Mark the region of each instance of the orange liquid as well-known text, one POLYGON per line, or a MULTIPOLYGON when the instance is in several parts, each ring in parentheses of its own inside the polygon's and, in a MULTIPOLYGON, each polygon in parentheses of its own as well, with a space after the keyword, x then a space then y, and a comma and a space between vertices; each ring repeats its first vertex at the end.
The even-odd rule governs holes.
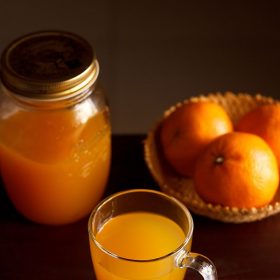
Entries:
MULTIPOLYGON (((96 236, 97 241, 107 250, 121 257, 136 260, 150 260, 165 256, 174 251, 184 242, 185 235, 182 229, 173 221, 163 216, 147 212, 136 212, 118 216, 111 219, 103 226, 96 236)), ((98 280, 142 279, 173 280, 179 280, 183 279, 185 273, 185 269, 177 268, 174 263, 174 256, 165 257, 164 259, 147 262, 134 262, 117 259, 107 255, 95 246, 91 240, 91 252, 96 275, 98 280)))
POLYGON ((37 222, 49 224, 61 224, 75 221, 88 214, 101 197, 104 191, 109 171, 111 153, 110 130, 105 112, 96 114, 92 117, 88 117, 73 110, 64 110, 62 111, 43 111, 39 112, 29 111, 19 111, 1 120, 0 125, 0 164, 2 176, 8 194, 17 209, 28 218, 37 222))

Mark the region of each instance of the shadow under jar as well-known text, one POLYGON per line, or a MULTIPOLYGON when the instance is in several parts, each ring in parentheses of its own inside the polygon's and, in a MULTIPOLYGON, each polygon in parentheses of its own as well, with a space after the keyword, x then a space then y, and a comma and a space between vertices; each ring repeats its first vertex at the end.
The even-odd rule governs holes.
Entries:
POLYGON ((57 31, 46 31, 27 35, 11 43, 4 51, 1 58, 0 126, 0 166, 2 176, 7 193, 17 210, 29 219, 35 222, 54 225, 70 223, 78 220, 87 215, 100 199, 104 192, 110 168, 111 150, 111 128, 109 118, 109 110, 104 93, 98 84, 99 65, 94 52, 89 43, 75 34, 57 31))

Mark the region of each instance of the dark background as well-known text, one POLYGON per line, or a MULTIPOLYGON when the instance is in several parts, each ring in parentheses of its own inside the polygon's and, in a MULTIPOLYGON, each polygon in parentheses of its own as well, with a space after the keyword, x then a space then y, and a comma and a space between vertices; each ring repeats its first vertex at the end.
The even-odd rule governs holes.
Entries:
POLYGON ((106 89, 111 108, 114 133, 146 133, 167 107, 188 97, 209 92, 224 91, 259 93, 274 97, 280 97, 280 5, 279 1, 194 1, 143 0, 139 1, 119 0, 47 0, 43 1, 35 0, 20 1, 14 0, 0 0, 0 51, 13 39, 27 33, 44 29, 60 29, 77 33, 86 38, 95 48, 101 67, 101 80, 106 89))

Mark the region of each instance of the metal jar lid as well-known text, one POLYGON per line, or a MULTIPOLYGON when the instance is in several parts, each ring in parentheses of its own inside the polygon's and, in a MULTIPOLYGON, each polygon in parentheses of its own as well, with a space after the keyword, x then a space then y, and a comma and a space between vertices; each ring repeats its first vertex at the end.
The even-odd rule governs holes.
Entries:
POLYGON ((96 81, 99 71, 99 66, 92 48, 88 42, 79 36, 71 33, 58 31, 45 31, 30 34, 20 38, 11 43, 4 51, 1 57, 1 74, 2 82, 6 88, 18 95, 28 98, 33 98, 43 100, 62 99, 77 95, 89 87, 96 81))

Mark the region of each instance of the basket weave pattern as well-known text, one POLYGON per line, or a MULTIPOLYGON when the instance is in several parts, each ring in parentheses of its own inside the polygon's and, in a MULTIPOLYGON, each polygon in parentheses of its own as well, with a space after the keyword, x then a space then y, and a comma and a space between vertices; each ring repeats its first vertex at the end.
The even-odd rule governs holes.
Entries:
MULTIPOLYGON (((280 187, 274 199, 270 204, 260 208, 235 208, 218 205, 214 205, 203 201, 196 192, 192 180, 188 178, 181 177, 169 168, 168 164, 164 159, 160 150, 160 143, 158 137, 158 132, 161 122, 160 120, 153 129, 148 134, 144 144, 144 155, 146 163, 152 175, 162 190, 164 192, 175 197, 181 201, 194 213, 225 222, 239 223, 257 221, 280 212, 280 187)), ((195 102, 203 100, 213 101, 221 105, 229 115, 234 124, 246 113, 259 105, 276 103, 276 100, 260 95, 253 96, 245 93, 234 94, 230 92, 223 93, 211 93, 207 95, 191 98, 179 103, 165 111, 163 118, 167 117, 177 108, 183 104, 189 102, 195 102)))

